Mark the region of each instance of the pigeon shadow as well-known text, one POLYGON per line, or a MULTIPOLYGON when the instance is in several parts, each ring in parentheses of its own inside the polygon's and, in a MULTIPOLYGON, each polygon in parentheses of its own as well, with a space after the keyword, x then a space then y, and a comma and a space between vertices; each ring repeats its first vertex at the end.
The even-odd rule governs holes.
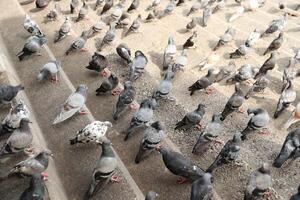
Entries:
POLYGON ((186 28, 183 28, 176 31, 180 34, 185 34, 189 32, 186 28))
POLYGON ((32 10, 31 8, 29 12, 34 13, 36 13, 43 10, 44 9, 38 8, 32 8, 32 10))
POLYGON ((150 52, 147 52, 150 56, 151 61, 157 66, 161 69, 162 69, 163 63, 163 54, 161 53, 156 52, 152 51, 148 51, 150 52))
POLYGON ((236 40, 235 41, 235 45, 238 47, 246 42, 245 41, 245 40, 238 39, 236 40))
POLYGON ((271 14, 279 13, 277 12, 280 11, 276 8, 273 7, 269 9, 268 10, 267 12, 271 14))
POLYGON ((286 31, 289 32, 300 32, 300 27, 296 27, 298 28, 292 28, 286 31))
POLYGON ((276 63, 278 67, 277 70, 283 72, 286 66, 288 66, 289 62, 289 57, 285 57, 277 59, 276 63))
POLYGON ((216 40, 209 40, 208 42, 209 46, 211 49, 215 48, 216 44, 217 46, 218 41, 216 40))
MULTIPOLYGON (((263 54, 266 50, 266 48, 256 47, 258 48, 254 48, 255 53, 261 56, 265 56, 263 54)), ((266 53, 266 56, 270 54, 269 52, 267 55, 266 53)))
POLYGON ((20 5, 23 5, 21 6, 26 5, 27 5, 34 2, 34 0, 26 0, 21 2, 20 1, 20 5))

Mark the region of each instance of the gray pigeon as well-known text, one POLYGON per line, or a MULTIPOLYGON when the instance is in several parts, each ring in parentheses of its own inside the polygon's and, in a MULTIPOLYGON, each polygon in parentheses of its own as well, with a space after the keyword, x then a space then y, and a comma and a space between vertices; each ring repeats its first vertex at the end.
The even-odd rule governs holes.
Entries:
POLYGON ((226 6, 227 0, 219 0, 215 3, 217 4, 214 6, 212 10, 212 14, 214 14, 221 10, 227 9, 226 8, 226 6))
POLYGON ((149 191, 145 197, 145 200, 155 200, 159 195, 155 192, 153 191, 149 191))
POLYGON ((49 4, 51 0, 36 0, 35 2, 36 8, 44 8, 49 4))
POLYGON ((247 111, 248 115, 254 114, 253 115, 250 119, 245 129, 241 132, 242 134, 242 140, 244 140, 246 139, 248 134, 255 131, 260 130, 262 130, 262 133, 268 133, 266 128, 265 130, 265 128, 268 124, 270 120, 269 114, 268 113, 265 109, 259 108, 249 108, 247 111))
POLYGON ((125 34, 124 36, 128 36, 129 34, 133 32, 137 32, 139 30, 141 23, 141 15, 139 14, 138 16, 133 22, 126 33, 125 34))
POLYGON ((14 131, 2 147, 0 151, 0 156, 2 156, 12 154, 16 154, 20 152, 24 151, 31 145, 33 140, 33 136, 30 129, 29 124, 30 123, 32 123, 28 120, 30 119, 25 118, 21 119, 19 128, 14 131))
MULTIPOLYGON (((136 92, 135 91, 134 86, 133 88, 132 82, 128 81, 127 80, 124 84, 124 89, 120 94, 117 102, 116 107, 113 113, 113 118, 114 120, 118 120, 119 117, 122 112, 128 105, 132 105, 134 101, 136 92)), ((133 105, 132 108, 134 108, 133 105)))
POLYGON ((239 83, 236 83, 235 86, 235 91, 229 99, 226 104, 224 109, 221 114, 221 120, 224 121, 228 115, 229 115, 234 112, 239 110, 244 102, 245 101, 244 94, 239 83))
POLYGON ((176 182, 180 184, 186 182, 187 180, 192 182, 198 179, 203 176, 204 172, 204 171, 188 158, 185 157, 181 154, 177 152, 169 150, 168 148, 162 147, 160 146, 156 149, 161 153, 163 160, 163 161, 167 169, 175 175, 180 176, 180 180, 179 178, 176 182))
POLYGON ((88 88, 86 85, 82 84, 80 84, 74 93, 71 94, 60 109, 60 113, 58 115, 55 119, 53 123, 54 124, 56 124, 62 122, 71 117, 76 113, 78 112, 84 114, 84 112, 85 111, 81 110, 84 105, 86 101, 87 92, 88 88))
POLYGON ((53 82, 55 83, 59 82, 58 76, 59 70, 59 69, 61 66, 61 62, 59 61, 51 61, 47 63, 43 66, 43 67, 39 73, 37 77, 38 81, 46 80, 49 79, 53 82))
POLYGON ((253 32, 251 32, 249 36, 245 42, 245 45, 249 47, 251 47, 255 44, 256 44, 259 39, 261 38, 261 34, 260 30, 256 28, 253 32))
POLYGON ((233 40, 235 36, 236 32, 236 30, 231 27, 230 27, 225 31, 224 35, 221 36, 217 44, 214 48, 213 50, 216 51, 218 48, 227 44, 233 40))
POLYGON ((86 18, 87 15, 89 11, 89 7, 87 3, 86 5, 86 0, 83 0, 83 5, 79 11, 78 16, 76 20, 76 22, 78 22, 86 18))
POLYGON ((128 63, 132 62, 131 61, 131 51, 129 47, 124 43, 122 43, 118 45, 116 49, 117 54, 128 63))
POLYGON ((105 69, 109 66, 109 62, 107 58, 103 55, 97 52, 96 51, 92 57, 92 60, 90 61, 88 66, 86 66, 87 69, 98 72, 98 73, 100 72, 102 76, 106 76, 107 74, 106 70, 105 69))
POLYGON ((273 40, 267 48, 263 54, 264 55, 265 55, 270 52, 277 50, 282 46, 284 40, 283 39, 283 32, 281 32, 278 37, 273 40))
POLYGON ((269 192, 272 187, 272 178, 270 174, 271 173, 269 165, 266 163, 264 163, 260 168, 253 172, 251 174, 249 182, 245 191, 244 200, 252 200, 269 192))
POLYGON ((96 192, 100 192, 110 179, 113 181, 117 181, 117 177, 114 174, 116 173, 116 169, 118 164, 113 150, 111 146, 111 142, 109 141, 104 141, 102 144, 102 151, 100 157, 97 162, 94 170, 92 180, 86 193, 85 192, 84 200, 89 200, 96 192))
POLYGON ((58 17, 58 16, 61 12, 61 9, 59 4, 57 3, 55 3, 54 6, 46 16, 47 21, 56 21, 58 17))
POLYGON ((79 0, 71 0, 70 3, 70 13, 73 14, 75 13, 77 8, 78 8, 79 4, 79 0))
POLYGON ((202 24, 203 27, 206 27, 209 19, 212 14, 212 10, 211 6, 207 5, 204 9, 203 11, 202 24))
POLYGON ((110 25, 110 29, 107 31, 100 44, 97 48, 98 51, 101 51, 102 50, 104 46, 112 44, 113 40, 114 42, 116 31, 116 27, 115 29, 116 24, 115 23, 111 23, 110 25))
POLYGON ((188 61, 187 54, 187 50, 185 49, 183 49, 181 53, 176 59, 173 65, 172 66, 172 70, 174 73, 178 70, 182 70, 183 71, 185 66, 187 65, 188 61))
POLYGON ((83 31, 81 34, 81 36, 75 39, 72 43, 68 50, 67 50, 65 54, 68 55, 72 52, 79 51, 79 50, 81 51, 85 51, 84 47, 87 41, 88 32, 87 31, 83 31))
POLYGON ((194 31, 192 35, 192 36, 189 37, 183 45, 183 49, 191 48, 194 47, 195 49, 196 45, 195 44, 197 39, 197 35, 198 35, 196 31, 194 31))
POLYGON ((174 10, 176 6, 176 1, 178 0, 170 0, 169 2, 164 9, 162 13, 159 17, 160 18, 161 18, 172 13, 174 10))
POLYGON ((288 159, 292 158, 292 161, 300 157, 300 129, 298 128, 294 130, 290 131, 286 137, 285 141, 282 146, 281 150, 279 154, 276 158, 273 164, 274 167, 278 168, 282 167, 282 166, 288 159))
POLYGON ((175 129, 175 130, 180 129, 186 129, 196 125, 196 126, 201 127, 202 125, 200 123, 203 118, 205 114, 205 110, 206 106, 204 104, 200 103, 197 108, 196 110, 189 112, 185 115, 183 119, 176 124, 175 129))
POLYGON ((33 35, 35 36, 30 36, 26 41, 22 50, 17 55, 20 61, 24 60, 25 58, 30 56, 34 54, 40 55, 40 52, 41 48, 47 41, 46 37, 43 35, 33 35))
POLYGON ((265 76, 262 76, 258 78, 249 90, 245 96, 245 99, 249 99, 249 97, 253 95, 255 93, 263 92, 268 86, 270 84, 270 80, 265 76))
POLYGON ((177 51, 177 46, 176 48, 175 42, 172 36, 171 35, 168 39, 168 44, 164 51, 163 62, 163 70, 169 69, 168 68, 171 63, 172 64, 173 61, 177 51))
POLYGON ((159 5, 161 0, 152 0, 151 6, 150 4, 146 10, 150 10, 154 9, 159 5))
POLYGON ((143 126, 150 122, 153 118, 153 110, 155 109, 156 105, 156 100, 154 99, 149 99, 146 99, 141 102, 139 110, 134 115, 131 120, 130 125, 126 131, 124 132, 126 136, 125 136, 124 140, 126 141, 131 133, 138 128, 143 126))
POLYGON ((235 52, 230 53, 230 59, 235 59, 240 58, 246 55, 250 51, 250 47, 248 47, 244 44, 243 44, 239 46, 238 49, 235 50, 235 52))
POLYGON ((122 29, 129 26, 129 24, 130 26, 132 22, 131 21, 131 17, 129 13, 125 12, 124 11, 120 17, 119 17, 117 22, 116 24, 116 28, 121 29, 122 29))
POLYGON ((266 75, 268 71, 274 69, 274 68, 276 64, 277 54, 276 52, 272 52, 270 56, 264 63, 260 68, 258 72, 255 76, 254 79, 256 79, 260 77, 261 76, 266 75))
POLYGON ((147 58, 142 51, 139 50, 135 52, 135 56, 131 63, 129 63, 130 71, 130 75, 129 80, 133 82, 134 81, 138 79, 142 74, 143 73, 146 66, 148 62, 148 60, 147 58))
POLYGON ((119 78, 113 73, 111 73, 109 77, 105 80, 103 81, 101 85, 96 91, 96 95, 98 96, 105 93, 110 92, 111 92, 111 94, 115 96, 116 95, 120 92, 118 88, 117 87, 119 83, 119 78))
POLYGON ((70 17, 66 17, 65 21, 64 22, 61 26, 58 32, 58 35, 54 41, 54 43, 55 43, 62 40, 68 35, 70 34, 71 29, 72 25, 71 22, 70 17))
POLYGON ((232 60, 230 61, 229 61, 228 65, 225 66, 220 68, 219 72, 215 75, 215 82, 221 82, 221 81, 233 76, 236 70, 236 66, 234 61, 232 60))
POLYGON ((44 177, 40 174, 36 173, 31 176, 30 184, 28 188, 26 188, 24 192, 21 195, 19 200, 44 200, 44 199, 46 195, 45 193, 47 189, 45 183, 43 179, 44 177))
POLYGON ((139 7, 140 1, 141 0, 133 0, 128 9, 127 8, 127 12, 130 12, 137 9, 139 7))
POLYGON ((267 29, 262 35, 262 37, 269 35, 276 32, 277 31, 283 31, 283 30, 285 27, 287 23, 287 19, 288 15, 286 12, 281 18, 274 20, 273 20, 267 29))
MULTIPOLYGON (((300 200, 300 185, 299 185, 297 193, 292 196, 291 196, 290 200, 300 200)), ((300 7, 300 3, 298 6, 300 7)))
POLYGON ((168 96, 172 88, 172 79, 174 76, 174 72, 168 70, 165 74, 163 79, 159 84, 155 90, 152 96, 152 98, 156 99, 157 101, 157 102, 161 99, 172 99, 168 96))
POLYGON ((216 139, 219 135, 222 129, 221 121, 220 117, 222 117, 218 114, 214 114, 211 121, 206 125, 204 130, 202 130, 198 139, 195 145, 194 145, 192 153, 197 154, 202 154, 206 152, 210 143, 214 141, 217 142, 219 141, 216 139))
POLYGON ((147 151, 151 151, 151 150, 155 149, 156 146, 160 144, 160 143, 166 136, 164 129, 164 124, 159 121, 157 121, 153 123, 144 131, 144 134, 142 140, 141 139, 139 150, 135 158, 135 163, 138 164, 141 160, 147 151))
POLYGON ((212 179, 212 175, 209 173, 205 173, 204 175, 197 180, 193 182, 191 191, 191 195, 190 200, 212 200, 213 194, 212 179))
POLYGON ((296 100, 296 92, 293 85, 292 81, 288 81, 283 90, 277 104, 276 110, 274 114, 274 117, 275 119, 286 109, 296 100))
POLYGON ((192 96, 196 90, 200 90, 205 89, 208 94, 212 91, 210 89, 209 91, 209 86, 210 86, 214 83, 214 79, 215 75, 213 74, 214 70, 213 69, 209 69, 207 74, 203 77, 202 77, 198 80, 192 85, 188 88, 188 91, 190 91, 190 95, 192 96))
POLYGON ((105 5, 104 5, 100 14, 101 15, 105 13, 109 10, 111 9, 114 4, 114 0, 106 0, 105 3, 105 5))
POLYGON ((282 90, 284 89, 289 80, 291 81, 296 78, 300 76, 300 70, 298 69, 297 69, 296 65, 297 61, 296 58, 292 57, 289 60, 289 61, 288 65, 284 68, 283 79, 283 85, 282 90))
POLYGON ((186 25, 186 30, 189 31, 195 28, 197 24, 197 20, 198 19, 194 18, 186 25))
POLYGON ((19 92, 25 89, 22 85, 13 86, 11 85, 0 85, 0 105, 5 104, 7 104, 11 103, 12 100, 16 97, 19 92))
POLYGON ((250 64, 246 64, 244 65, 243 65, 239 68, 237 73, 232 77, 226 80, 227 83, 231 83, 247 81, 252 78, 253 78, 257 71, 257 69, 253 68, 250 64))
POLYGON ((95 5, 94 10, 98 10, 96 9, 103 4, 104 0, 96 0, 96 1, 95 5))
POLYGON ((30 33, 30 34, 35 35, 42 35, 42 33, 39 27, 36 23, 36 22, 32 20, 28 14, 27 15, 26 13, 25 18, 23 25, 24 29, 30 33))
POLYGON ((233 137, 233 139, 229 140, 224 146, 216 158, 214 162, 210 165, 206 171, 206 172, 211 173, 218 167, 223 166, 221 165, 228 164, 234 162, 235 162, 238 157, 240 152, 241 134, 242 133, 236 133, 233 137))
POLYGON ((192 5, 192 6, 187 14, 187 16, 188 16, 198 11, 199 9, 200 11, 201 5, 199 2, 196 2, 196 3, 192 5))

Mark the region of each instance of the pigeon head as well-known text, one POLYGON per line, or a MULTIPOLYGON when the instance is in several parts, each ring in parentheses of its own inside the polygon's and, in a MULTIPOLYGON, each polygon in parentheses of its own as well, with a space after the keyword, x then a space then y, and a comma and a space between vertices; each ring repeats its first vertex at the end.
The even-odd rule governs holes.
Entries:
POLYGON ((235 133, 233 137, 233 142, 235 142, 236 143, 241 141, 241 136, 243 135, 239 132, 237 133, 235 133))
POLYGON ((85 92, 89 89, 88 88, 85 84, 80 84, 76 90, 76 92, 82 91, 80 92, 85 92))
POLYGON ((155 198, 159 196, 156 192, 152 191, 149 191, 146 196, 145 199, 146 200, 154 200, 157 199, 155 198))
POLYGON ((175 42, 172 36, 171 35, 168 39, 168 45, 175 44, 175 42))
POLYGON ((133 87, 132 82, 130 81, 126 81, 124 84, 124 89, 129 89, 133 87))
POLYGON ((270 172, 270 167, 268 163, 263 163, 263 164, 259 169, 260 172, 266 174, 270 174, 271 170, 270 172))
POLYGON ((147 58, 146 57, 142 51, 138 50, 135 52, 135 56, 136 58, 140 56, 143 57, 147 58))
POLYGON ((110 77, 115 81, 118 79, 116 75, 113 73, 111 73, 110 77))
POLYGON ((49 156, 53 157, 53 154, 51 150, 47 149, 46 149, 41 152, 39 153, 47 156, 49 156))
POLYGON ((112 123, 108 121, 105 121, 106 126, 111 127, 113 127, 112 123))
POLYGON ((206 106, 204 104, 200 103, 198 106, 197 111, 200 111, 205 110, 206 106))
POLYGON ((211 184, 212 179, 212 175, 209 173, 205 173, 204 175, 203 173, 202 179, 204 183, 206 183, 210 182, 211 184))
POLYGON ((46 43, 47 43, 48 40, 47 39, 45 35, 43 33, 42 35, 38 35, 39 39, 40 46, 41 45, 42 45, 46 43))
POLYGON ((32 176, 30 183, 30 186, 39 185, 42 183, 43 183, 43 175, 42 175, 38 173, 34 173, 32 176))
POLYGON ((175 73, 174 74, 173 70, 169 70, 165 73, 164 78, 164 80, 170 80, 174 77, 175 73))
POLYGON ((113 157, 115 156, 112 148, 112 143, 111 141, 107 139, 108 140, 104 140, 102 143, 102 153, 101 157, 102 155, 104 156, 113 157))
POLYGON ((219 114, 214 114, 212 117, 212 121, 214 122, 221 123, 221 115, 219 114))
POLYGON ((163 123, 159 121, 157 121, 153 123, 152 124, 151 126, 156 129, 159 130, 163 130, 165 127, 163 123))
POLYGON ((32 123, 28 118, 24 118, 22 119, 21 119, 20 123, 20 127, 21 127, 26 124, 31 123, 32 123))

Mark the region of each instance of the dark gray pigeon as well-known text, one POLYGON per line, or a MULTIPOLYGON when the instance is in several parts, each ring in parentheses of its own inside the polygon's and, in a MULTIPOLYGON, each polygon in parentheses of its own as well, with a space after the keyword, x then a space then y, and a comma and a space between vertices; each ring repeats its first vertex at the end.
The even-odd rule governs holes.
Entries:
POLYGON ((41 55, 40 52, 41 48, 47 41, 46 37, 43 35, 33 35, 35 36, 30 36, 26 41, 22 50, 17 55, 20 61, 21 61, 30 56, 34 54, 41 55))
POLYGON ((90 61, 88 66, 86 66, 86 68, 93 71, 100 72, 102 76, 107 76, 107 72, 104 70, 109 66, 109 62, 107 58, 103 55, 97 52, 96 51, 92 57, 92 60, 90 61))
POLYGON ((190 91, 190 95, 193 95, 195 91, 205 89, 207 93, 208 94, 212 92, 212 90, 207 89, 213 84, 215 75, 213 74, 214 70, 215 69, 209 69, 207 74, 205 75, 207 76, 202 77, 198 80, 192 85, 188 88, 188 91, 190 91))
POLYGON ((103 81, 101 85, 96 91, 96 95, 98 96, 105 93, 110 92, 111 92, 111 94, 115 96, 116 95, 121 91, 117 88, 117 87, 119 83, 119 78, 113 73, 111 73, 109 77, 107 79, 103 81))
POLYGON ((240 58, 244 56, 249 53, 250 49, 250 47, 249 47, 244 44, 241 45, 233 52, 229 54, 230 58, 231 59, 235 59, 240 58))
POLYGON ((206 125, 204 130, 202 130, 198 139, 196 143, 193 148, 192 153, 195 154, 202 154, 206 152, 210 143, 214 141, 215 142, 220 142, 220 141, 216 139, 219 135, 222 129, 221 121, 220 117, 222 117, 218 114, 214 114, 211 121, 206 125))
POLYGON ((131 61, 131 53, 130 49, 125 43, 121 43, 121 45, 120 43, 116 49, 117 54, 129 64, 131 61))
POLYGON ((214 48, 213 50, 215 51, 220 47, 226 45, 234 39, 236 32, 236 30, 231 27, 230 26, 220 38, 217 44, 214 48))
POLYGON ((149 191, 145 197, 145 200, 155 200, 159 195, 155 192, 153 191, 149 191))
POLYGON ((196 47, 195 43, 197 38, 197 34, 198 35, 196 31, 194 31, 192 35, 192 36, 189 37, 183 45, 183 49, 185 49, 194 47, 194 48, 196 47))
POLYGON ((62 40, 68 35, 70 34, 71 28, 72 26, 70 17, 66 17, 65 21, 64 22, 61 26, 58 32, 58 34, 54 41, 54 43, 58 42, 62 40))
POLYGON ((252 78, 253 78, 256 73, 257 73, 258 69, 254 68, 249 64, 243 64, 238 70, 236 74, 232 77, 226 80, 226 83, 231 83, 247 81, 252 78))
POLYGON ((291 158, 292 160, 293 161, 298 158, 300 157, 300 129, 298 128, 289 132, 282 146, 281 150, 279 154, 276 158, 273 164, 274 167, 278 168, 282 167, 282 166, 287 160, 291 158))
POLYGON ((187 14, 187 16, 188 16, 200 10, 201 6, 202 5, 198 2, 196 2, 196 3, 192 5, 192 6, 187 14))
POLYGON ((272 52, 270 56, 264 63, 260 68, 258 72, 255 76, 254 79, 256 79, 260 77, 261 76, 266 75, 269 70, 273 70, 275 66, 277 57, 277 53, 276 52, 272 52))
POLYGON ((249 108, 247 111, 248 115, 254 114, 253 115, 249 121, 246 128, 241 132, 242 134, 242 140, 244 140, 246 139, 248 134, 255 131, 260 130, 261 130, 262 133, 267 134, 268 134, 268 130, 264 128, 269 124, 270 118, 268 113, 265 109, 259 108, 249 108))
POLYGON ((116 35, 115 36, 116 32, 116 23, 112 23, 114 22, 110 23, 110 28, 106 33, 101 42, 99 46, 97 46, 97 50, 100 51, 102 51, 103 47, 106 47, 104 46, 112 44, 114 40, 116 35))
POLYGON ((194 18, 186 25, 186 30, 189 31, 193 29, 197 26, 197 20, 198 19, 194 18))
POLYGON ((234 112, 239 110, 244 102, 245 101, 244 94, 239 83, 236 83, 235 86, 235 91, 229 99, 226 104, 224 109, 221 114, 221 120, 224 121, 228 115, 229 115, 234 112))
POLYGON ((187 129, 191 127, 197 125, 195 126, 201 127, 202 125, 200 123, 203 118, 205 114, 205 110, 206 106, 204 104, 200 103, 197 108, 196 110, 189 112, 185 115, 183 119, 176 124, 175 129, 175 130, 180 129, 187 129))
POLYGON ((245 99, 247 99, 255 93, 257 93, 264 92, 264 91, 268 86, 270 84, 270 80, 265 76, 262 76, 258 78, 249 90, 245 96, 245 99))
POLYGON ((266 163, 264 163, 260 168, 253 172, 251 174, 249 182, 245 191, 244 200, 253 200, 260 196, 262 196, 270 191, 272 187, 272 178, 270 173, 271 173, 269 165, 266 163))
POLYGON ((127 12, 130 12, 137 9, 139 7, 140 1, 141 0, 133 0, 128 9, 127 8, 127 12))
POLYGON ((155 109, 156 105, 156 100, 154 99, 149 99, 151 98, 147 99, 146 99, 141 102, 140 107, 137 113, 135 113, 131 120, 130 125, 126 131, 124 132, 126 135, 124 139, 126 141, 131 133, 138 128, 143 126, 150 122, 152 120, 153 116, 153 110, 155 109))
POLYGON ((100 14, 101 15, 105 13, 112 8, 114 4, 114 0, 106 0, 105 3, 105 5, 104 5, 100 14))
POLYGON ((134 103, 135 95, 136 93, 134 88, 132 84, 132 82, 128 81, 127 80, 124 84, 124 89, 120 94, 117 102, 116 107, 113 113, 113 118, 114 120, 118 120, 120 115, 127 106, 129 106, 133 109, 137 109, 137 107, 134 107, 134 103))
POLYGON ((233 137, 233 139, 229 140, 224 146, 213 163, 210 165, 206 171, 206 172, 211 173, 218 167, 223 166, 221 165, 228 164, 234 162, 235 162, 238 157, 240 152, 241 134, 242 133, 236 133, 233 137))
POLYGON ((284 40, 283 39, 283 32, 281 32, 278 37, 273 40, 267 48, 263 54, 264 55, 265 55, 270 52, 277 50, 282 46, 284 40))
POLYGON ((36 0, 35 2, 36 8, 44 8, 49 4, 51 0, 36 0))
POLYGON ((135 52, 135 56, 131 63, 129 63, 130 71, 130 75, 129 80, 133 82, 134 81, 138 79, 142 74, 143 73, 146 66, 148 62, 148 60, 147 58, 142 51, 139 50, 135 52))
POLYGON ((84 49, 84 47, 87 41, 88 32, 87 31, 83 31, 81 34, 81 36, 75 39, 72 43, 68 50, 67 50, 65 54, 68 55, 72 52, 79 51, 79 50, 82 51, 86 51, 86 49, 84 49))
POLYGON ((156 146, 160 144, 160 143, 166 136, 165 132, 164 131, 164 124, 159 121, 157 121, 153 123, 144 131, 144 134, 142 140, 141 139, 139 150, 135 158, 135 163, 137 163, 138 164, 144 156, 146 152, 155 149, 156 146))
POLYGON ((52 83, 53 82, 55 83, 59 82, 58 76, 59 70, 59 69, 61 66, 61 62, 56 60, 55 61, 51 61, 45 64, 39 73, 37 77, 38 81, 40 81, 50 79, 52 83))
POLYGON ((44 177, 40 174, 36 173, 38 174, 33 174, 31 178, 29 187, 22 193, 19 200, 44 200, 44 199, 46 195, 46 187, 45 183, 43 179, 44 177))
POLYGON ((209 173, 205 173, 204 175, 197 180, 193 182, 191 190, 191 195, 190 200, 212 200, 213 196, 212 177, 213 176, 209 173))
POLYGON ((167 148, 159 146, 157 149, 161 154, 165 165, 168 170, 175 175, 176 175, 181 177, 176 182, 180 184, 183 183, 187 181, 193 182, 203 176, 204 172, 204 171, 188 158, 185 157, 180 153, 170 150, 167 148))
POLYGON ((152 96, 152 98, 153 98, 157 100, 157 102, 161 99, 167 99, 174 100, 169 97, 169 94, 172 88, 172 79, 174 76, 174 72, 170 70, 168 70, 165 74, 163 79, 159 84, 155 90, 152 96))
MULTIPOLYGON (((292 196, 291 196, 290 200, 300 200, 300 185, 299 185, 297 193, 292 196)), ((299 6, 300 8, 300 3, 299 6)))
POLYGON ((8 104, 11 103, 11 102, 17 95, 20 91, 24 90, 24 87, 21 85, 14 86, 10 85, 0 85, 0 105, 4 104, 8 104))
POLYGON ((287 21, 288 13, 285 13, 281 18, 274 20, 273 20, 267 29, 262 35, 262 37, 269 35, 276 32, 277 31, 282 31, 285 27, 287 23, 287 21))
POLYGON ((89 200, 96 192, 100 192, 103 188, 108 182, 111 178, 111 181, 118 181, 118 178, 114 175, 116 171, 117 165, 117 159, 115 155, 111 146, 111 142, 109 141, 104 141, 102 144, 102 151, 100 157, 97 162, 93 174, 92 180, 86 193, 85 192, 84 200, 89 200))
POLYGON ((96 11, 98 7, 102 5, 104 1, 105 0, 96 0, 95 7, 94 6, 94 11, 96 11))

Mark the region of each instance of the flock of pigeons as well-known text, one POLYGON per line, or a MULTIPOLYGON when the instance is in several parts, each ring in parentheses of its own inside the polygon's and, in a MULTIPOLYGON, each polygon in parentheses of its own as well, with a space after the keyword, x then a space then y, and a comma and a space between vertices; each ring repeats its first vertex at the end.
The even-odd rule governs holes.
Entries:
MULTIPOLYGON (((122 43, 117 46, 116 51, 130 69, 130 74, 122 89, 120 85, 119 79, 114 73, 107 70, 109 63, 107 58, 100 51, 115 40, 116 29, 129 27, 123 37, 138 31, 143 22, 140 14, 131 24, 130 14, 139 8, 140 0, 133 0, 128 9, 124 7, 125 0, 120 0, 116 6, 114 0, 97 0, 94 8, 95 12, 103 4, 101 15, 112 12, 107 21, 102 20, 94 25, 88 30, 82 32, 81 36, 75 39, 66 52, 66 55, 83 50, 87 40, 96 34, 109 24, 110 28, 97 46, 97 50, 86 68, 100 73, 107 78, 96 91, 96 95, 101 95, 109 92, 113 95, 118 95, 118 100, 112 117, 116 122, 127 107, 137 110, 130 122, 128 129, 124 131, 124 141, 128 139, 137 128, 146 127, 135 161, 137 164, 146 157, 146 153, 156 149, 161 153, 165 166, 174 174, 181 177, 177 183, 192 182, 191 200, 212 199, 213 193, 213 173, 219 166, 231 163, 235 163, 240 153, 241 143, 256 131, 267 134, 269 132, 266 128, 270 120, 268 112, 262 108, 248 108, 247 113, 252 116, 243 131, 234 134, 233 138, 226 143, 213 163, 205 171, 199 167, 188 158, 159 144, 166 136, 164 123, 160 121, 153 122, 154 112, 162 99, 174 100, 169 96, 172 86, 172 80, 177 72, 187 66, 187 48, 195 47, 197 32, 193 32, 183 45, 183 52, 175 59, 177 48, 171 36, 164 53, 163 63, 164 77, 153 92, 152 96, 145 99, 139 104, 135 101, 135 90, 132 83, 141 77, 148 62, 147 56, 141 51, 136 51, 132 59, 130 48, 126 44, 122 43)), ((201 122, 205 113, 206 106, 201 102, 195 110, 186 114, 183 119, 176 124, 175 130, 182 129, 186 130, 194 126, 199 127, 201 133, 193 149, 192 153, 200 155, 206 152, 211 144, 215 142, 223 144, 218 138, 222 129, 222 123, 232 112, 244 112, 242 106, 245 101, 256 93, 263 92, 270 82, 267 72, 275 68, 277 52, 284 40, 283 31, 287 23, 288 12, 280 18, 273 20, 264 32, 256 29, 251 33, 245 43, 230 54, 231 60, 245 56, 258 40, 269 35, 279 32, 278 37, 274 39, 262 55, 271 54, 259 69, 253 68, 250 64, 246 64, 236 70, 234 62, 230 60, 229 65, 218 70, 211 68, 211 62, 216 59, 214 54, 199 65, 202 70, 208 69, 208 73, 188 88, 192 96, 197 90, 204 90, 208 93, 213 92, 212 84, 225 80, 229 84, 235 84, 235 91, 228 100, 222 112, 212 116, 212 120, 204 128, 201 122), (248 82, 252 77, 255 81, 250 89, 246 94, 240 87, 240 82, 248 82)), ((31 156, 25 160, 15 165, 3 179, 15 175, 31 177, 30 187, 21 194, 21 200, 44 199, 45 191, 45 185, 44 180, 49 176, 45 173, 52 153, 48 148, 35 155, 35 150, 32 146, 33 135, 29 126, 29 111, 23 101, 16 102, 14 98, 23 90, 23 86, 0 85, 0 104, 11 104, 12 108, 2 123, 0 135, 11 134, 0 151, 0 157, 10 156, 23 152, 31 156)), ((94 121, 79 131, 70 141, 71 146, 77 143, 99 143, 102 147, 102 152, 94 170, 92 181, 83 199, 89 199, 109 181, 118 181, 115 171, 117 167, 117 161, 110 142, 105 136, 108 128, 112 127, 112 123, 108 121, 94 121)), ((290 58, 288 66, 284 69, 282 91, 274 115, 275 119, 297 99, 293 84, 294 79, 300 75, 300 71, 295 67, 300 61, 300 49, 295 56, 290 58)), ((262 166, 251 174, 249 183, 245 191, 244 200, 250 200, 259 197, 272 195, 272 181, 270 167, 266 162, 262 166)), ((22 51, 17 55, 20 61, 40 53, 42 46, 47 43, 47 39, 39 27, 27 14, 24 23, 24 28, 32 35, 27 39, 22 51)), ((81 83, 74 93, 70 95, 61 108, 53 124, 60 123, 68 119, 76 113, 86 114, 84 107, 88 87, 81 83)), ((279 168, 289 159, 294 160, 300 156, 300 128, 289 132, 275 161, 272 166, 279 168)), ((226 6, 226 0, 201 0, 193 5, 187 15, 188 16, 203 9, 202 27, 206 27, 210 16, 226 6)), ((171 0, 165 9, 160 12, 156 9, 161 0, 153 0, 147 9, 149 13, 145 20, 147 22, 164 17, 172 13, 176 7, 184 4, 186 0, 171 0)), ((38 81, 49 80, 53 82, 58 82, 58 73, 62 63, 58 61, 52 61, 44 65, 37 77, 38 81)), ((264 5, 265 1, 251 0, 236 0, 240 5, 235 14, 229 18, 230 22, 241 16, 245 10, 254 10, 264 5)), ((79 0, 70 0, 70 13, 79 13, 76 22, 86 19, 91 9, 85 0, 79 10, 79 0)), ((233 40, 236 31, 230 26, 212 50, 216 51, 233 40)), ((54 42, 60 42, 71 32, 72 20, 67 16, 58 33, 54 42)), ((300 120, 300 102, 284 126, 286 129, 296 122, 300 120)), ((46 17, 49 20, 56 20, 60 15, 60 7, 58 2, 46 17)), ((186 26, 187 31, 193 30, 199 24, 194 17, 186 26)), ((36 0, 36 8, 45 8, 51 0, 36 0)), ((146 196, 146 200, 153 200, 159 195, 151 190, 146 196)), ((300 187, 298 193, 292 196, 290 200, 300 200, 300 187)), ((280 0, 280 8, 284 9, 284 4, 280 0)))

